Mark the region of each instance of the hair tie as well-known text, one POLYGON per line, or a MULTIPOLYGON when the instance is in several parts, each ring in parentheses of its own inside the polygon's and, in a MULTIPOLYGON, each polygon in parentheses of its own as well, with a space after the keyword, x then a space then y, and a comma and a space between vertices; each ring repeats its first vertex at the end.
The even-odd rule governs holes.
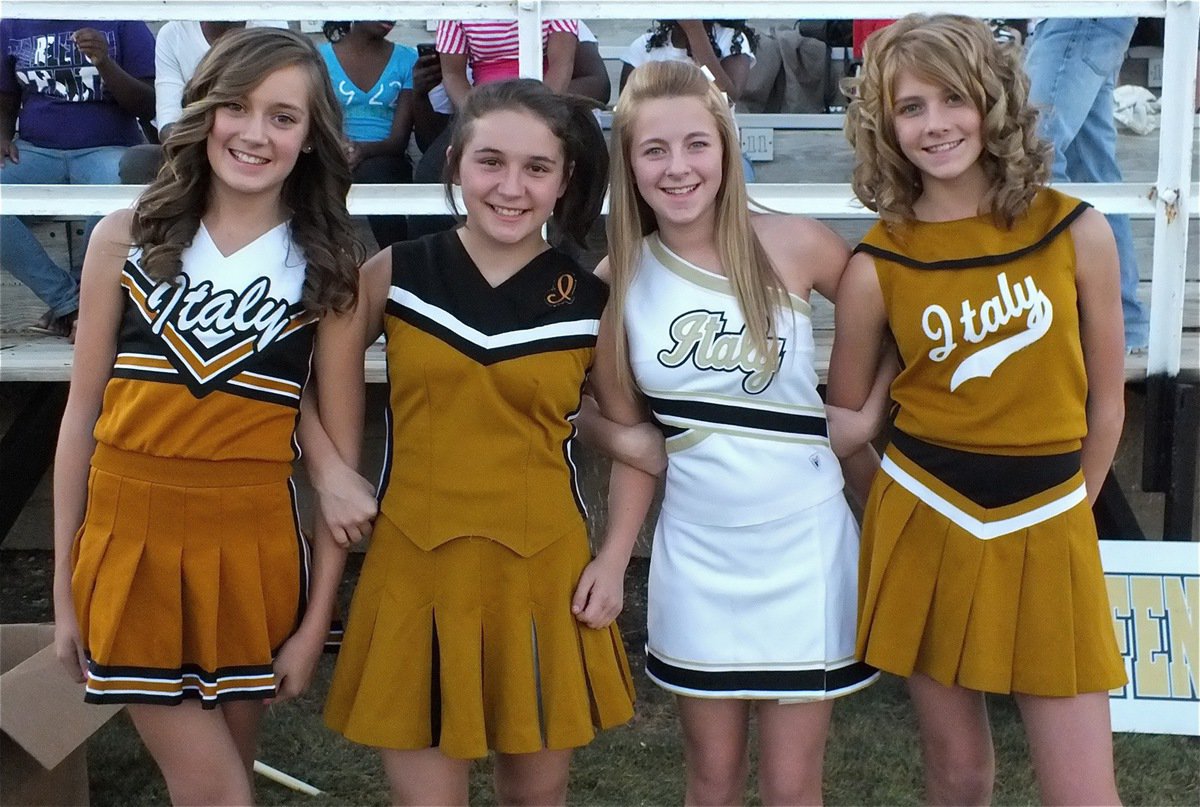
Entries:
MULTIPOLYGON (((715 86, 717 83, 715 76, 707 65, 700 65, 699 68, 706 78, 715 86)), ((720 93, 726 104, 731 106, 728 94, 719 90, 720 93)))

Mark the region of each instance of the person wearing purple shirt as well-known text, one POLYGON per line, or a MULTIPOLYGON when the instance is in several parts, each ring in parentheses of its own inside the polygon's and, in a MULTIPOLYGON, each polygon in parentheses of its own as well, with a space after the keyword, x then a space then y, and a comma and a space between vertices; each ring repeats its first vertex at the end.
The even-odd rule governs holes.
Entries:
MULTIPOLYGON (((130 21, 0 19, 0 184, 119 184, 118 165, 125 148, 145 141, 137 118, 151 119, 154 114, 154 36, 143 22, 130 21)), ((0 216, 0 251, 4 266, 50 307, 33 329, 69 337, 78 307, 78 281, 70 269, 57 266, 18 216, 0 216)))

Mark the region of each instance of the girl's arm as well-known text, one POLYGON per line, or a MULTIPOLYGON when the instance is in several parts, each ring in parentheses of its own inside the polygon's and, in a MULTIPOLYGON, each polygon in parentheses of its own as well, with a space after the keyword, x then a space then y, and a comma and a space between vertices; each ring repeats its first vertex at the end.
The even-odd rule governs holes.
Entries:
MULTIPOLYGON (((595 630, 609 625, 622 610, 624 574, 641 526, 644 521, 656 488, 655 476, 614 459, 610 477, 608 521, 605 540, 596 557, 582 572, 572 603, 572 610, 578 620, 595 630)), ((602 321, 590 380, 605 418, 626 426, 634 426, 647 419, 634 395, 617 385, 615 336, 607 309, 602 321)))
POLYGON ((635 69, 634 65, 627 62, 623 62, 621 72, 619 78, 619 86, 618 93, 624 90, 624 88, 630 76, 635 69))
MULTIPOLYGON (((889 370, 880 371, 882 357, 889 351, 890 341, 883 298, 872 257, 859 252, 850 258, 836 287, 835 332, 827 388, 827 404, 857 412, 867 411, 886 412, 886 406, 871 405, 872 390, 877 398, 890 383, 889 370)), ((879 460, 868 441, 883 423, 879 414, 873 427, 859 432, 860 445, 837 446, 849 491, 860 504, 865 502, 879 460)), ((897 364, 890 360, 889 365, 894 368, 897 364)))
POLYGON ((413 125, 414 115, 414 105, 413 90, 404 88, 399 94, 393 114, 392 123, 388 136, 384 140, 367 142, 357 141, 353 144, 357 152, 359 161, 381 155, 402 155, 406 152, 413 125))
POLYGON ((1124 422, 1124 336, 1119 281, 1119 264, 1114 238, 1107 222, 1097 210, 1089 209, 1070 226, 1076 252, 1076 280, 1080 318, 1080 330, 1088 387, 1087 410, 1087 432, 1082 445, 1082 465, 1089 502, 1094 504, 1114 458, 1124 422))
POLYGON ((611 82, 597 42, 577 42, 574 58, 572 76, 567 89, 570 93, 591 98, 603 105, 607 105, 611 95, 611 82))
POLYGON ((736 102, 744 88, 751 64, 750 56, 746 54, 736 54, 721 58, 715 51, 702 21, 697 19, 677 20, 677 22, 688 41, 688 47, 693 59, 698 66, 708 67, 717 85, 727 96, 731 103, 736 102))
MULTIPOLYGON (((844 330, 860 327, 856 319, 852 325, 843 324, 844 305, 838 304, 855 295, 841 288, 851 260, 849 249, 843 239, 823 224, 801 216, 776 216, 754 216, 755 229, 789 290, 808 298, 813 289, 835 304, 836 337, 840 338, 844 330)), ((848 412, 839 411, 836 405, 827 414, 831 447, 839 458, 849 492, 861 505, 864 501, 880 461, 869 441, 878 431, 886 414, 886 403, 883 397, 891 378, 884 381, 877 377, 874 362, 869 369, 869 382, 859 406, 848 412), (847 446, 847 438, 854 441, 847 446)), ((836 371, 831 365, 826 397, 829 404, 836 404, 833 395, 836 371)))
POLYGON ((447 125, 450 116, 434 111, 428 93, 442 82, 439 56, 435 53, 420 55, 413 67, 413 129, 416 136, 418 147, 423 153, 447 125))
POLYGON ((77 682, 83 680, 86 663, 71 591, 73 542, 84 520, 91 455, 95 448, 93 431, 101 410, 104 392, 113 367, 123 308, 121 275, 129 250, 132 210, 122 210, 105 217, 93 230, 85 258, 81 282, 79 315, 69 394, 59 433, 54 466, 54 566, 53 591, 56 655, 77 682))
POLYGON ((660 430, 647 420, 631 427, 604 418, 594 397, 588 393, 582 397, 580 411, 575 420, 576 429, 582 442, 611 458, 656 476, 665 470, 667 461, 664 439, 660 430))
POLYGON ((470 83, 467 78, 467 53, 439 53, 443 85, 456 111, 462 109, 465 99, 471 88, 470 83))
POLYGON ((546 67, 544 82, 554 93, 562 93, 566 92, 574 70, 574 56, 578 41, 576 34, 560 31, 553 31, 548 34, 546 45, 546 67))
MULTIPOLYGON (((319 327, 315 355, 319 415, 300 436, 311 439, 318 429, 327 437, 327 442, 319 435, 303 449, 325 454, 320 461, 327 464, 342 462, 352 474, 359 464, 365 401, 363 358, 373 301, 380 296, 374 286, 382 277, 378 269, 381 262, 390 267, 391 249, 387 248, 366 263, 360 276, 359 300, 353 310, 340 314, 326 314, 319 327)), ((314 529, 313 567, 307 611, 295 634, 286 641, 275 659, 274 666, 277 678, 277 700, 285 700, 300 694, 306 689, 324 644, 336 603, 337 589, 342 577, 348 540, 361 538, 365 531, 348 530, 344 535, 335 536, 326 524, 324 514, 328 498, 323 495, 318 498, 318 515, 314 529)))

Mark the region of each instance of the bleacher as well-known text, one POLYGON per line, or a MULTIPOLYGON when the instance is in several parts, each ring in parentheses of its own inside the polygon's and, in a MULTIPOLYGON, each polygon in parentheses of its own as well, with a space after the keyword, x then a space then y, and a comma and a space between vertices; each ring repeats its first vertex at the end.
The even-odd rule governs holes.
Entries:
MULTIPOLYGON (((1126 213, 1134 218, 1142 260, 1144 297, 1152 303, 1150 351, 1126 359, 1126 380, 1145 389, 1147 398, 1143 482, 1144 489, 1191 487, 1191 498, 1176 504, 1192 518, 1196 472, 1194 436, 1200 416, 1195 385, 1200 374, 1200 284, 1195 256, 1200 218, 1200 183, 1195 182, 1196 117, 1192 109, 1200 0, 1139 0, 1117 4, 1095 0, 997 0, 990 3, 876 1, 855 3, 854 14, 865 17, 896 17, 915 10, 969 13, 977 5, 979 16, 1154 16, 1166 18, 1161 126, 1157 137, 1121 140, 1136 165, 1122 185, 1061 185, 1107 213, 1126 213), (1179 440, 1190 429, 1193 435, 1190 460, 1179 440)), ((523 73, 538 76, 541 63, 540 19, 548 17, 580 17, 593 22, 606 60, 618 59, 631 38, 615 38, 619 20, 642 19, 647 7, 632 0, 453 0, 397 3, 284 0, 249 5, 231 0, 166 1, 118 0, 89 6, 88 15, 113 19, 369 19, 396 17, 416 22, 409 29, 430 38, 423 21, 432 19, 517 17, 521 28, 523 73)), ((855 202, 846 181, 852 159, 840 131, 840 114, 739 115, 742 130, 771 132, 774 159, 756 164, 760 181, 751 186, 751 197, 772 209, 821 217, 852 243, 874 217, 855 202)), ((0 382, 65 382, 69 377, 73 350, 64 341, 22 332, 42 309, 7 276, 0 287, 0 382)), ((4 188, 3 213, 46 216, 63 221, 103 214, 133 202, 139 188, 117 186, 13 186, 4 188)), ((349 202, 351 213, 433 214, 446 212, 440 185, 374 185, 354 187, 349 202)), ((845 5, 828 0, 738 0, 738 15, 783 21, 845 16, 845 5)), ((732 13, 729 3, 710 0, 658 0, 652 12, 663 17, 725 17, 732 13)), ((67 18, 79 16, 77 7, 62 0, 7 0, 3 14, 12 17, 67 18)), ((832 339, 832 316, 826 304, 817 308, 818 371, 825 376, 832 339)), ((382 352, 378 345, 366 355, 367 378, 372 384, 384 381, 382 352)), ((10 437, 20 422, 9 427, 0 450, 0 460, 8 460, 10 437)), ((8 527, 0 516, 0 535, 8 527)))

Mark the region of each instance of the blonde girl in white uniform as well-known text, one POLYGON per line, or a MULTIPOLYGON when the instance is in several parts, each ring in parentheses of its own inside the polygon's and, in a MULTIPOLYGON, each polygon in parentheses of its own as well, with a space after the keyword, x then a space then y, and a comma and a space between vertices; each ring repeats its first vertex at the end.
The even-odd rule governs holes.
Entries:
MULTIPOLYGON (((870 684, 877 675, 852 657, 857 530, 843 496, 841 471, 830 448, 824 412, 817 394, 808 299, 814 290, 833 300, 849 251, 827 227, 799 216, 750 215, 733 119, 727 99, 699 68, 683 62, 657 62, 634 70, 613 115, 609 254, 599 271, 611 275, 612 294, 598 343, 594 385, 604 416, 631 425, 653 414, 669 437, 666 493, 652 552, 647 670, 655 681, 676 694, 684 738, 687 804, 728 804, 742 801, 748 769, 748 725, 752 708, 758 716, 760 795, 766 805, 820 802, 824 750, 834 698, 870 684)), ((592 589, 620 596, 622 576, 655 488, 652 476, 615 462, 611 479, 609 532, 593 570, 592 589)), ((864 481, 874 468, 866 450, 848 465, 864 481)))
MULTIPOLYGON (((186 92, 184 113, 164 145, 165 165, 133 208, 108 215, 96 229, 85 260, 72 380, 55 462, 55 646, 60 659, 75 678, 87 682, 86 701, 126 704, 136 729, 163 774, 174 804, 250 804, 254 799, 250 770, 266 700, 292 698, 306 687, 327 633, 342 554, 322 527, 313 554, 300 533, 289 469, 297 453, 294 438, 318 320, 353 306, 362 254, 344 204, 351 179, 341 146, 341 117, 322 60, 308 40, 284 30, 259 28, 228 34, 205 56, 186 92)), ((375 509, 364 482, 321 503, 349 519, 334 527, 354 534, 375 509)), ((334 449, 356 461, 357 432, 332 430, 334 449)))

